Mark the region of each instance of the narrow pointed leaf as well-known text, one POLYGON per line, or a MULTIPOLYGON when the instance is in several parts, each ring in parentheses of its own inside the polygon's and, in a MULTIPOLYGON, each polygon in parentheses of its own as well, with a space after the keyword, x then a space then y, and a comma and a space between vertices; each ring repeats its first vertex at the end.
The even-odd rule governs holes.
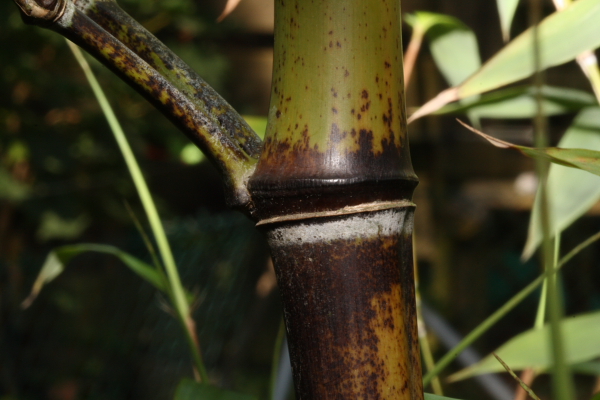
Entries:
MULTIPOLYGON (((600 0, 580 0, 573 3, 562 11, 554 13, 544 19, 539 25, 540 61, 542 69, 562 64, 575 59, 577 55, 586 50, 595 49, 600 46, 600 26, 597 22, 600 18, 600 0)), ((506 46, 483 66, 480 70, 462 85, 459 92, 461 98, 488 91, 530 76, 535 70, 533 56, 533 29, 530 28, 506 46)))
POLYGON ((195 382, 189 379, 183 379, 179 384, 176 390, 174 400, 257 400, 257 398, 253 396, 225 390, 212 385, 195 382))
MULTIPOLYGON (((540 23, 538 31, 541 52, 540 57, 540 65, 542 69, 562 64, 575 59, 577 55, 587 50, 599 48, 600 44, 600 26, 597 22, 600 18, 600 0, 578 0, 560 12, 556 12, 547 17, 540 23)), ((409 122, 434 112, 450 102, 462 99, 492 90, 528 77, 534 72, 533 51, 533 29, 530 28, 507 45, 488 61, 475 73, 460 85, 444 92, 452 92, 453 96, 446 94, 442 97, 438 96, 425 104, 410 117, 409 122)))
MULTIPOLYGON (((532 368, 540 370, 546 370, 551 367, 553 358, 551 352, 549 326, 547 325, 540 329, 532 329, 518 335, 499 348, 496 352, 513 370, 521 370, 527 368, 532 368)), ((600 342, 598 338, 600 334, 600 312, 596 312, 565 319, 562 324, 566 361, 570 364, 580 363, 600 356, 600 342)), ((497 361, 493 355, 489 355, 479 362, 450 376, 448 380, 455 381, 481 374, 503 371, 505 369, 497 361)))
MULTIPOLYGON (((549 171, 547 190, 551 200, 549 209, 551 226, 550 231, 551 235, 564 230, 585 213, 600 199, 600 177, 580 170, 552 164, 549 171)), ((557 146, 563 148, 582 148, 600 151, 600 107, 584 109, 575 119, 557 146)), ((537 195, 531 216, 527 241, 523 253, 523 258, 528 259, 542 242, 542 234, 539 222, 540 214, 540 203, 537 195)))
POLYGON ((584 170, 596 175, 600 175, 600 151, 584 149, 545 148, 532 148, 524 146, 520 146, 495 138, 473 128, 458 120, 463 126, 484 138, 497 147, 514 149, 519 151, 523 154, 532 158, 540 158, 545 159, 553 163, 573 168, 584 170))
POLYGON ((63 272, 70 261, 76 256, 85 252, 95 252, 109 254, 116 256, 130 269, 139 276, 160 290, 164 292, 168 290, 165 280, 163 275, 150 265, 127 253, 113 246, 94 244, 79 244, 60 247, 50 252, 39 274, 34 283, 31 293, 22 304, 24 308, 28 307, 35 299, 43 287, 53 280, 63 272))
MULTIPOLYGON (((466 104, 458 103, 448 104, 434 114, 467 114, 480 118, 513 119, 532 118, 537 114, 536 98, 536 88, 529 86, 521 86, 502 89, 481 95, 477 100, 466 104)), ((590 93, 574 89, 558 87, 544 86, 542 90, 542 112, 547 116, 564 114, 580 110, 585 107, 593 106, 597 104, 595 97, 590 93)))
POLYGON ((500 19, 500 23, 502 32, 502 36, 505 42, 509 41, 510 35, 510 30, 512 23, 519 1, 520 0, 496 0, 500 19))

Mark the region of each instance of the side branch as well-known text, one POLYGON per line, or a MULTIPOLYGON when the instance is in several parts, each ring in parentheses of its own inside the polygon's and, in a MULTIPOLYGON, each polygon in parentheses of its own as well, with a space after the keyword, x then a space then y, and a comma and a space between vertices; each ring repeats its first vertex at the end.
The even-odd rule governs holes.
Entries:
POLYGON ((247 182, 255 167, 262 145, 261 140, 231 107, 195 73, 153 36, 110 1, 102 0, 96 5, 93 1, 49 0, 15 0, 25 16, 26 22, 52 29, 85 49, 139 92, 164 114, 198 146, 216 166, 225 180, 228 204, 252 214, 252 203, 247 188, 247 182))

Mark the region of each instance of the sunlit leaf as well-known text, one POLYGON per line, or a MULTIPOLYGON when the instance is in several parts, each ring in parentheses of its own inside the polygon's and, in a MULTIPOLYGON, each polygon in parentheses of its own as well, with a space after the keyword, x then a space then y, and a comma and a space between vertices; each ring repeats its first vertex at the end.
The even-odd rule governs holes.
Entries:
POLYGON ((532 148, 524 146, 515 145, 511 143, 495 138, 469 126, 458 119, 463 126, 484 138, 497 147, 514 149, 519 151, 523 154, 530 157, 535 158, 545 159, 553 163, 579 169, 590 172, 596 175, 600 175, 600 151, 584 149, 543 148, 532 148))
POLYGON ((430 49, 435 62, 444 77, 451 86, 455 86, 460 84, 481 67, 481 63, 478 46, 477 39, 473 31, 457 20, 455 24, 439 24, 431 28, 426 35, 430 43, 430 49))
POLYGON ((226 390, 208 384, 200 383, 187 379, 183 379, 179 384, 176 390, 174 400, 257 400, 256 397, 249 395, 226 390))
POLYGON ((163 292, 167 290, 167 287, 164 276, 152 266, 125 252, 113 246, 94 244, 80 244, 76 245, 70 245, 57 248, 50 252, 39 274, 34 283, 30 294, 21 305, 26 309, 35 299, 44 286, 53 280, 63 272, 70 261, 76 256, 85 252, 96 252, 114 255, 120 259, 123 263, 139 276, 163 292))
MULTIPOLYGON (((577 169, 569 168, 558 165, 552 165, 549 170, 547 190, 549 201, 549 213, 551 225, 549 231, 552 237, 556 232, 563 231, 578 218, 589 210, 600 198, 600 177, 577 169)), ((558 144, 559 148, 582 148, 600 151, 600 107, 584 109, 575 119, 558 144)), ((523 258, 528 259, 542 242, 543 236, 540 225, 540 212, 539 195, 536 199, 531 216, 527 241, 523 253, 523 258)))
MULTIPOLYGON (((537 114, 536 95, 536 88, 529 86, 521 86, 502 89, 481 95, 479 99, 467 104, 457 102, 448 104, 434 114, 463 114, 468 113, 479 118, 514 119, 523 118, 532 118, 537 114)), ((542 112, 548 116, 569 113, 597 104, 594 96, 587 92, 568 88, 544 86, 542 90, 542 112)))
MULTIPOLYGON (((590 49, 595 49, 600 46, 600 26, 597 22, 600 18, 600 0, 578 0, 560 12, 556 12, 547 17, 540 23, 538 31, 541 52, 540 57, 540 67, 543 69, 573 60, 578 54, 590 49)), ((488 61, 474 74, 459 86, 448 89, 444 91, 424 105, 409 118, 409 122, 434 112, 448 103, 492 90, 528 77, 534 72, 533 51, 533 29, 530 28, 507 45, 488 61)))
POLYGON ((499 14, 502 33, 503 38, 506 43, 510 37, 510 30, 512 23, 519 1, 520 0, 496 0, 499 14))
MULTIPOLYGON (((550 337, 549 326, 547 325, 540 329, 532 329, 516 336, 499 348, 496 352, 513 370, 521 370, 527 368, 532 368, 543 371, 551 367, 553 358, 550 343, 550 337)), ((564 319, 561 325, 566 361, 570 364, 580 363, 600 356, 600 313, 596 312, 564 319)), ((450 376, 448 380, 455 381, 481 374, 504 371, 503 365, 499 364, 493 355, 489 355, 479 362, 450 376)))

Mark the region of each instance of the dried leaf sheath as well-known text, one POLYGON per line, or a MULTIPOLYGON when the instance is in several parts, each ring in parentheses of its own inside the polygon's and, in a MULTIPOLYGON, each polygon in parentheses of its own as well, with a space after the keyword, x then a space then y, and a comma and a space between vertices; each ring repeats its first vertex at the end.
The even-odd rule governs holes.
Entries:
POLYGON ((160 74, 167 70, 174 71, 175 67, 182 68, 183 63, 171 57, 166 61, 161 61, 159 56, 166 53, 146 52, 147 59, 155 61, 151 65, 99 25, 71 2, 66 0, 58 0, 47 10, 31 0, 19 0, 18 4, 25 13, 27 22, 44 26, 56 31, 84 48, 144 96, 164 114, 197 145, 201 148, 222 174, 227 188, 228 204, 251 213, 251 202, 246 186, 247 181, 255 166, 260 140, 235 113, 215 92, 199 94, 207 85, 201 81, 186 86, 185 81, 195 82, 188 67, 179 75, 179 79, 174 85, 170 80, 171 76, 160 74), (201 96, 212 101, 207 105, 201 96))

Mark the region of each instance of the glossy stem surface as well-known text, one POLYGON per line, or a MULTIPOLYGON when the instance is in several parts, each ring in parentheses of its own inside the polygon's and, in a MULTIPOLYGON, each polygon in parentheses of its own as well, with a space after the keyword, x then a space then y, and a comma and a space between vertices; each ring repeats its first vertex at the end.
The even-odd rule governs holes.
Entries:
POLYGON ((326 218, 320 218, 276 224, 267 227, 267 236, 271 247, 283 303, 297 399, 399 399, 413 400, 422 399, 420 359, 416 321, 412 256, 412 206, 326 218))
POLYGON ((267 233, 282 296, 297 398, 304 400, 341 399, 423 399, 421 370, 416 323, 412 252, 412 195, 417 179, 412 169, 406 133, 402 71, 400 9, 398 0, 276 0, 274 70, 269 119, 263 152, 249 184, 259 224, 267 233))
POLYGON ((240 116, 197 76, 152 35, 136 24, 111 1, 57 0, 45 8, 32 0, 16 0, 24 15, 27 22, 45 27, 56 31, 83 48, 118 75, 147 99, 189 137, 207 156, 221 173, 226 187, 226 194, 229 205, 251 214, 252 204, 247 188, 247 182, 255 167, 261 143, 240 116))

